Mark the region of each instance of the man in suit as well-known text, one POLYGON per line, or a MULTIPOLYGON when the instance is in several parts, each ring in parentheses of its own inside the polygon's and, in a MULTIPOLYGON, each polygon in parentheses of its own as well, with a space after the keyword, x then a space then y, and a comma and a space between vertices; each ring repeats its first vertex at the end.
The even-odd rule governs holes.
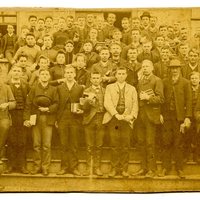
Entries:
POLYGON ((11 64, 14 54, 14 46, 17 41, 17 37, 15 33, 14 34, 14 29, 13 25, 8 25, 7 28, 7 34, 4 35, 2 39, 1 47, 1 51, 2 51, 0 54, 1 57, 5 57, 8 61, 11 64))
POLYGON ((139 80, 138 84, 139 106, 139 111, 138 118, 136 123, 137 137, 141 155, 141 169, 134 173, 133 175, 145 175, 150 178, 155 176, 156 169, 155 150, 155 145, 156 125, 160 123, 160 107, 164 100, 163 89, 163 85, 161 79, 153 74, 153 65, 152 61, 148 60, 144 60, 142 63, 142 67, 143 77, 139 80))
POLYGON ((68 65, 65 69, 65 73, 64 75, 65 79, 64 83, 58 86, 59 102, 59 108, 57 114, 57 122, 58 130, 60 138, 61 146, 61 170, 56 174, 61 175, 68 173, 71 173, 75 175, 81 175, 77 168, 78 166, 77 147, 78 149, 78 135, 79 129, 81 122, 80 110, 78 109, 73 110, 72 107, 78 105, 81 97, 82 97, 84 87, 77 84, 75 80, 76 72, 72 65, 68 65))
POLYGON ((32 128, 33 144, 33 148, 34 152, 33 156, 34 162, 34 167, 30 174, 34 174, 33 175, 41 172, 42 169, 42 175, 47 176, 49 173, 49 168, 51 160, 51 150, 52 130, 56 120, 56 113, 58 106, 58 97, 57 88, 53 87, 54 86, 49 85, 50 75, 49 71, 45 69, 41 69, 39 72, 39 79, 38 84, 32 87, 27 97, 26 103, 24 111, 24 126, 29 127, 33 126, 32 128), (34 115, 36 119, 34 121, 34 115))
POLYGON ((92 72, 90 80, 92 85, 88 88, 84 90, 84 95, 87 95, 86 96, 83 100, 83 107, 82 105, 84 112, 83 119, 83 123, 85 132, 85 136, 87 149, 87 167, 88 172, 89 172, 94 169, 94 174, 101 176, 103 175, 101 171, 101 157, 103 141, 104 136, 105 132, 105 128, 102 124, 103 116, 105 112, 104 105, 104 98, 105 90, 101 85, 102 78, 100 73, 96 72, 92 72), (93 166, 91 166, 91 161, 93 161, 93 166))
POLYGON ((29 87, 27 82, 26 82, 21 79, 22 71, 22 67, 16 65, 12 67, 11 72, 11 78, 8 83, 11 89, 16 100, 16 108, 10 111, 12 121, 12 125, 11 125, 8 137, 8 150, 7 148, 8 156, 8 167, 5 173, 10 173, 15 169, 24 174, 27 174, 28 172, 26 168, 26 149, 27 131, 26 127, 23 126, 23 114, 27 95, 29 91, 29 87))
POLYGON ((128 168, 130 145, 130 140, 131 128, 133 128, 133 123, 137 117, 138 111, 138 105, 137 94, 136 89, 132 86, 126 83, 127 73, 127 69, 123 67, 118 67, 116 71, 116 79, 117 79, 116 83, 111 84, 106 87, 104 102, 104 106, 107 112, 104 114, 103 123, 107 125, 110 136, 111 154, 111 164, 112 168, 109 174, 110 177, 114 177, 115 175, 120 174, 125 177, 129 176, 128 172, 128 168))
POLYGON ((162 107, 162 112, 163 130, 162 134, 163 148, 163 154, 162 159, 163 165, 163 169, 160 176, 165 176, 170 172, 172 164, 171 165, 172 156, 171 158, 173 152, 175 162, 175 166, 177 174, 180 178, 184 178, 183 169, 183 148, 184 134, 187 129, 190 125, 190 119, 192 116, 192 95, 191 91, 190 82, 181 76, 181 61, 177 59, 171 60, 169 65, 171 73, 170 77, 163 80, 164 88, 164 92, 165 102, 162 107))

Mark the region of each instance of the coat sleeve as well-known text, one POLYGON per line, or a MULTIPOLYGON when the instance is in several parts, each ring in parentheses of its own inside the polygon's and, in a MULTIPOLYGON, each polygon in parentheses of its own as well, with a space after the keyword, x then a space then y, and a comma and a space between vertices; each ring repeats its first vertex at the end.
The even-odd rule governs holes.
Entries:
POLYGON ((185 86, 185 104, 186 108, 185 117, 188 118, 192 117, 192 91, 191 86, 189 81, 188 80, 185 86))
POLYGON ((16 102, 14 96, 10 87, 11 86, 7 86, 7 90, 8 104, 8 109, 11 110, 15 108, 16 106, 16 102))
POLYGON ((132 97, 132 108, 131 115, 136 119, 138 115, 138 98, 137 93, 135 88, 133 86, 132 97))
POLYGON ((105 93, 104 102, 104 106, 107 111, 113 116, 117 114, 118 113, 115 107, 114 106, 111 95, 112 89, 110 86, 112 85, 108 85, 106 88, 105 93))
POLYGON ((160 104, 164 103, 164 99, 163 86, 162 80, 159 78, 158 77, 155 83, 154 92, 155 95, 149 98, 151 99, 148 100, 148 104, 160 104))
POLYGON ((53 92, 53 96, 52 97, 53 101, 51 106, 49 106, 49 112, 51 113, 55 113, 57 111, 59 102, 58 92, 56 87, 52 89, 55 90, 53 92))

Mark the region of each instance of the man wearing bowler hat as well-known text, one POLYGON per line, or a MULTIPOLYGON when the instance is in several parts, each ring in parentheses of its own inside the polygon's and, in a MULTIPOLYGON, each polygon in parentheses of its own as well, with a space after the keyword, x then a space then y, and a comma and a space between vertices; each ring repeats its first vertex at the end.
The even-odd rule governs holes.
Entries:
POLYGON ((140 28, 142 35, 146 35, 149 36, 150 34, 149 33, 150 21, 150 17, 151 17, 149 12, 146 11, 144 12, 143 13, 140 17, 141 21, 141 27, 140 28))
POLYGON ((34 164, 34 168, 31 172, 31 174, 37 174, 42 170, 43 175, 48 175, 51 158, 51 148, 52 130, 55 123, 56 117, 56 113, 58 106, 58 96, 57 89, 49 84, 50 74, 48 70, 43 70, 43 69, 39 71, 39 82, 36 86, 31 88, 30 93, 28 94, 24 112, 24 125, 27 127, 33 126, 32 128, 33 142, 34 156, 33 154, 34 164))
POLYGON ((167 175, 170 171, 172 166, 172 155, 174 155, 175 164, 175 168, 177 172, 177 174, 180 178, 184 178, 183 167, 183 144, 184 134, 187 129, 190 125, 190 119, 192 115, 192 96, 191 89, 189 81, 181 76, 181 62, 177 59, 172 59, 169 64, 170 72, 170 77, 163 79, 165 101, 162 107, 162 112, 161 120, 163 124, 162 138, 163 144, 163 151, 162 160, 163 166, 162 173, 159 175, 163 176, 167 175))

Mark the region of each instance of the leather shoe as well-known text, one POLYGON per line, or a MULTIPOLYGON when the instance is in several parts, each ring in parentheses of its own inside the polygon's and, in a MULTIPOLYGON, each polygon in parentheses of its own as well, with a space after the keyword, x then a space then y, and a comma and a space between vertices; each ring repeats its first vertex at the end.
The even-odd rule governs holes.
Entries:
POLYGON ((139 170, 132 174, 132 176, 144 176, 146 173, 147 172, 143 169, 139 169, 139 170))
POLYGON ((31 172, 32 175, 38 174, 42 171, 39 169, 33 169, 31 172))
POLYGON ((109 174, 109 177, 115 177, 116 173, 116 170, 114 169, 113 168, 109 174))
POLYGON ((148 178, 152 178, 156 175, 154 171, 150 170, 146 173, 145 177, 148 178))
POLYGON ((177 170, 177 175, 181 178, 185 178, 184 172, 181 170, 177 170))
POLYGON ((78 169, 74 169, 73 174, 77 176, 81 176, 81 174, 78 169))
POLYGON ((4 172, 4 174, 9 174, 13 172, 13 168, 12 167, 8 167, 4 172))
POLYGON ((44 176, 48 176, 49 172, 47 169, 43 169, 42 173, 44 176))
POLYGON ((57 174, 58 175, 63 175, 67 173, 65 169, 61 169, 57 174))
POLYGON ((126 171, 122 171, 122 176, 127 178, 128 176, 129 178, 129 173, 126 171))
POLYGON ((96 168, 94 171, 94 173, 98 176, 103 176, 103 174, 100 168, 96 168))
POLYGON ((165 169, 161 169, 163 170, 157 175, 160 177, 164 177, 169 174, 169 171, 168 170, 164 168, 165 169))
POLYGON ((20 172, 23 174, 29 174, 29 172, 26 168, 22 167, 24 168, 21 168, 20 172))

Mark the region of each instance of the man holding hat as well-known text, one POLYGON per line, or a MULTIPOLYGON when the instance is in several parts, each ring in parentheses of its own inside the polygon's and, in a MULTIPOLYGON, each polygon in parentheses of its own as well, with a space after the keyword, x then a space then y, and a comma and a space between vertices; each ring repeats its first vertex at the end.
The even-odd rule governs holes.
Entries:
POLYGON ((39 82, 36 86, 31 88, 30 93, 28 94, 24 112, 24 124, 27 128, 32 126, 33 142, 33 146, 34 152, 33 156, 34 162, 34 168, 31 173, 36 174, 42 170, 43 175, 48 175, 49 171, 48 170, 50 165, 51 157, 51 149, 52 129, 55 123, 56 117, 56 113, 58 106, 58 96, 57 89, 49 84, 50 74, 48 70, 42 69, 39 72, 39 82))
POLYGON ((183 142, 184 134, 186 130, 190 125, 190 119, 192 115, 192 96, 191 89, 189 81, 181 76, 181 62, 177 59, 172 59, 169 66, 170 70, 170 77, 163 80, 164 88, 165 103, 163 103, 161 120, 163 124, 162 138, 163 144, 163 153, 162 157, 163 167, 162 173, 159 175, 164 176, 170 172, 172 163, 171 162, 172 158, 171 155, 174 154, 175 166, 177 174, 180 178, 184 178, 183 169, 183 142))

